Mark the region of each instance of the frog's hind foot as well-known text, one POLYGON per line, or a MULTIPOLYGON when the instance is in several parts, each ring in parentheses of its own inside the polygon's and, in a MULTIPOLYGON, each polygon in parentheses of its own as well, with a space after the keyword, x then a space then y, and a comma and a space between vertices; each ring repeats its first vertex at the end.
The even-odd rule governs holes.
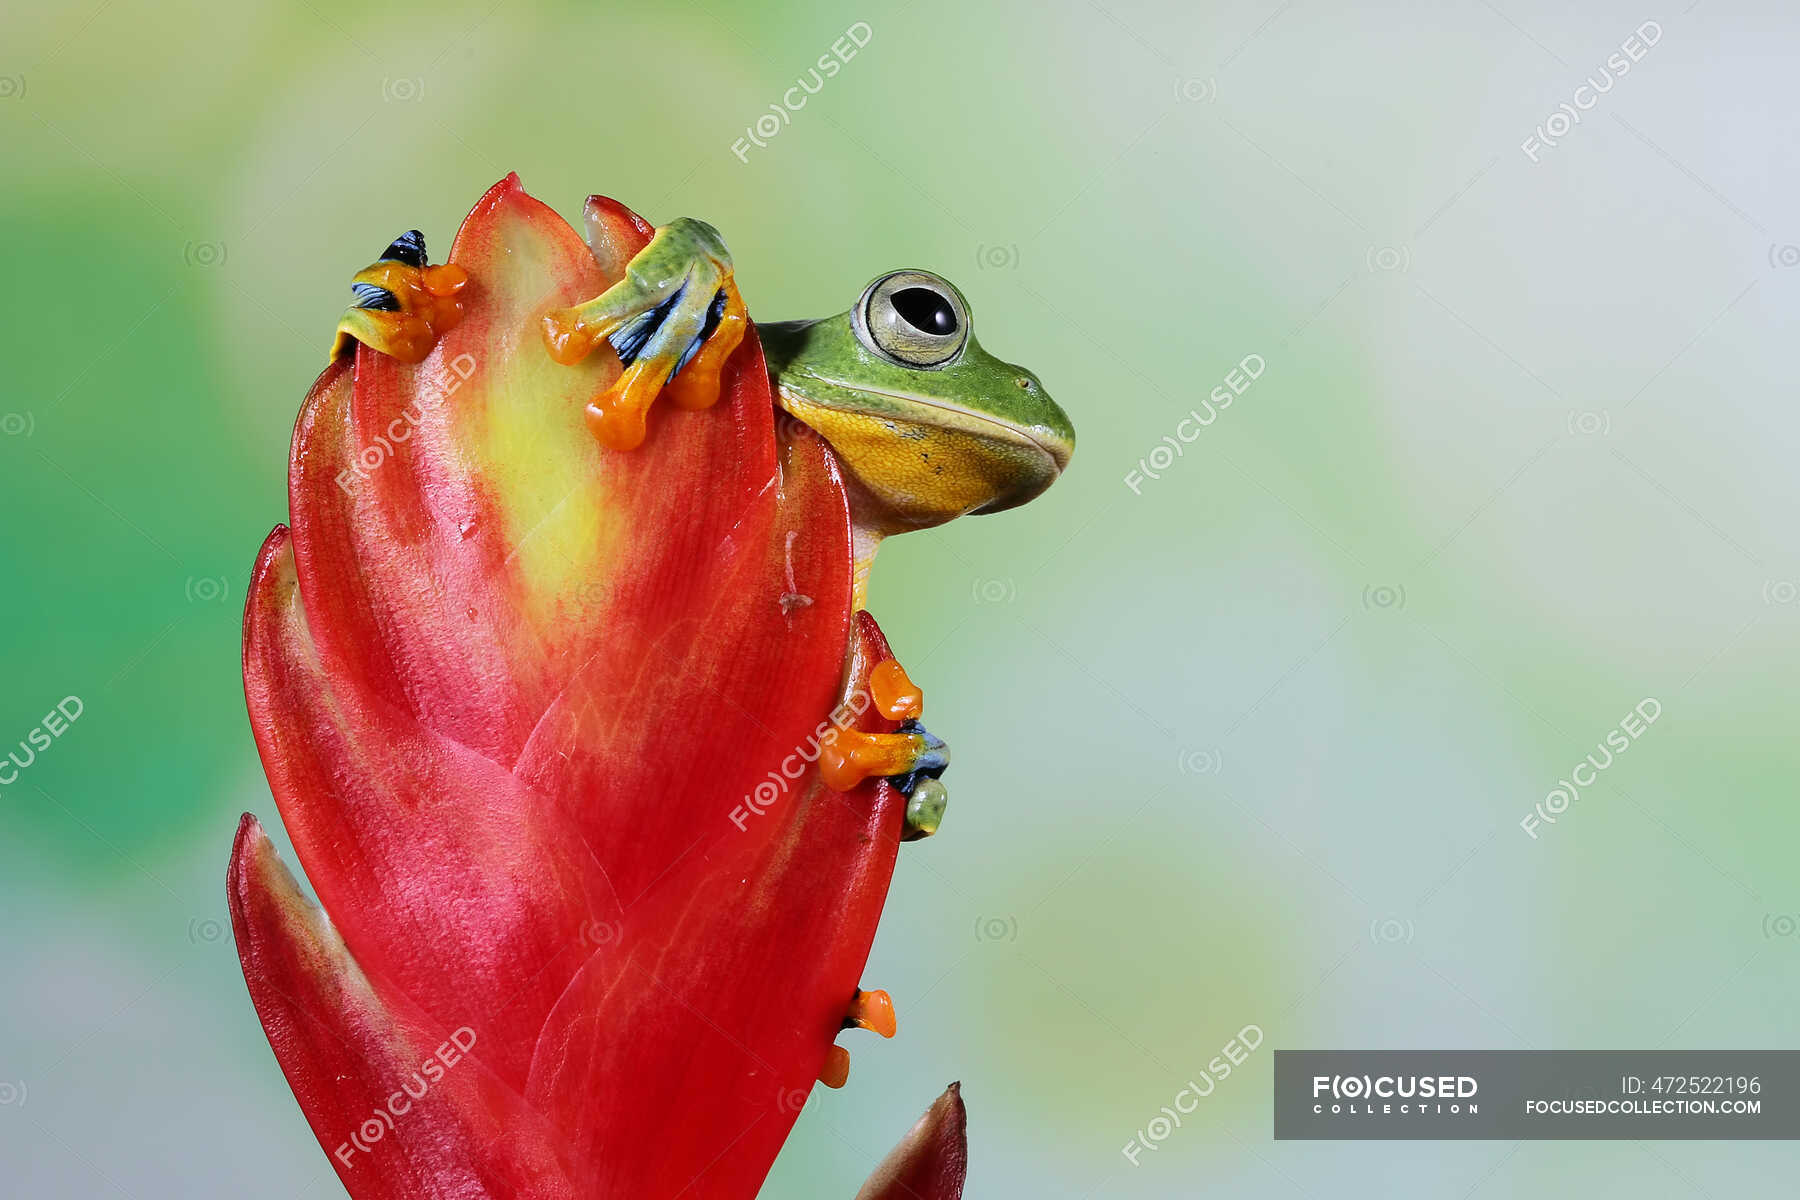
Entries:
MULTIPOLYGON (((886 991, 857 989, 840 1025, 843 1030, 859 1028, 875 1032, 884 1038, 893 1039, 898 1029, 892 998, 886 991)), ((846 1048, 833 1044, 820 1071, 819 1080, 831 1089, 841 1088, 847 1082, 851 1056, 846 1048)))
POLYGON ((460 294, 470 280, 466 270, 454 264, 429 265, 423 234, 413 229, 395 239, 374 263, 355 274, 351 287, 354 299, 338 323, 331 352, 332 360, 352 352, 357 341, 402 362, 415 363, 425 359, 441 335, 461 319, 464 307, 460 294))
POLYGON ((678 408, 708 408, 719 399, 723 365, 741 342, 748 323, 746 310, 733 278, 731 260, 715 229, 684 217, 660 229, 627 265, 622 280, 592 300, 547 314, 542 325, 545 344, 553 360, 568 366, 583 360, 603 340, 612 345, 624 372, 588 404, 586 416, 594 435, 611 450, 634 450, 645 438, 647 412, 665 389, 678 408))
POLYGON ((893 733, 877 733, 847 728, 835 730, 821 750, 820 767, 823 781, 834 790, 847 791, 871 777, 885 777, 907 800, 903 840, 918 840, 936 833, 947 806, 947 790, 940 778, 951 763, 947 743, 929 732, 918 719, 923 707, 923 696, 896 660, 889 659, 877 665, 870 674, 869 691, 873 706, 887 719, 901 722, 893 733))

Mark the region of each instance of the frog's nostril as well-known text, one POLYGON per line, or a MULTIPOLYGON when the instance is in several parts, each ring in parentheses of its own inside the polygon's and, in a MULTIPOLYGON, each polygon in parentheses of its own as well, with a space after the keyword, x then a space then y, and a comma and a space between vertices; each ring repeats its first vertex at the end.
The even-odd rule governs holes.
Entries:
POLYGON ((1027 377, 1021 376, 1016 379, 1016 384, 1021 390, 1030 391, 1033 387, 1032 381, 1027 377))

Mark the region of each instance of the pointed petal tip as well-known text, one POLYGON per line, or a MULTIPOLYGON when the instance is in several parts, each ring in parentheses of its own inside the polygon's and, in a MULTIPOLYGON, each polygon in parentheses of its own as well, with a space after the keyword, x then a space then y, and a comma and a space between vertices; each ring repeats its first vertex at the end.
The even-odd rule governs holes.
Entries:
POLYGON ((961 1096, 961 1081, 952 1081, 934 1103, 922 1121, 936 1114, 948 1124, 954 1126, 957 1137, 963 1141, 966 1153, 966 1106, 961 1096))
MULTIPOLYGON (((468 217, 472 218, 478 213, 488 213, 497 209, 513 196, 526 195, 518 173, 514 171, 509 173, 490 187, 480 198, 473 207, 468 217)), ((453 244, 451 255, 446 257, 447 262, 456 251, 453 244)), ((466 224, 470 218, 464 218, 466 224)))
POLYGON ((629 260, 654 236, 654 227, 636 212, 611 197, 595 194, 588 197, 583 208, 583 220, 590 249, 609 280, 621 279, 629 260))
POLYGON ((266 832, 258 819, 253 813, 246 811, 241 816, 235 834, 228 866, 227 881, 231 893, 236 896, 247 868, 265 854, 268 839, 266 832))
MULTIPOLYGON (((259 548, 254 560, 246 592, 243 619, 246 631, 254 611, 259 588, 258 583, 266 575, 288 545, 291 537, 291 531, 285 523, 278 523, 272 529, 259 548)), ((247 637, 244 644, 247 650, 248 642, 247 637)))
POLYGON ((961 1200, 966 1176, 967 1162, 966 1109, 960 1095, 960 1081, 953 1081, 877 1168, 857 1196, 855 1200, 961 1200))
POLYGON ((654 226, 629 206, 609 196, 598 194, 589 194, 584 205, 584 213, 596 218, 602 217, 630 224, 646 237, 654 233, 654 226))
POLYGON ((227 873, 227 900, 242 956, 248 943, 244 940, 250 929, 251 908, 259 901, 275 900, 279 903, 287 898, 285 893, 291 891, 297 896, 298 889, 261 822, 253 813, 245 812, 241 816, 235 835, 227 873))

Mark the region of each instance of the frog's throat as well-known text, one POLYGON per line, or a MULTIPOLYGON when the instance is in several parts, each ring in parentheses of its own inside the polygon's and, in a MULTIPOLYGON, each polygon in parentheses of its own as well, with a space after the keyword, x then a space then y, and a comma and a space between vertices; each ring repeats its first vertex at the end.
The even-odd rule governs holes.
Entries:
POLYGON ((852 540, 853 562, 853 578, 852 611, 866 609, 869 574, 878 549, 886 534, 855 519, 853 506, 852 540))

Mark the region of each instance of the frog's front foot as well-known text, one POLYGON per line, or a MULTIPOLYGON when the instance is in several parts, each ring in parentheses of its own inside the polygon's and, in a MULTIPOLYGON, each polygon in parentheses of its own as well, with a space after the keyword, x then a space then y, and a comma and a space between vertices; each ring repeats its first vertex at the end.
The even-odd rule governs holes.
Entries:
POLYGON ((456 264, 429 265, 422 233, 412 229, 392 242, 376 262, 356 273, 351 284, 354 300, 338 323, 331 353, 333 359, 351 352, 358 341, 381 353, 411 364, 424 360, 440 336, 461 319, 464 304, 459 295, 469 282, 468 272, 456 264))
POLYGON ((905 840, 916 840, 936 833, 947 805, 947 790, 940 778, 951 762, 947 744, 929 732, 917 719, 923 708, 923 695, 896 660, 889 659, 877 665, 870 674, 869 691, 874 708, 885 717, 902 723, 894 733, 875 733, 846 728, 835 730, 821 749, 820 765, 823 781, 834 790, 848 791, 870 777, 886 777, 907 799, 905 840))
POLYGON ((645 439, 647 411, 666 387, 675 405, 689 410, 709 407, 719 399, 722 367, 743 338, 748 316, 734 281, 731 258, 716 230, 703 222, 683 217, 660 229, 626 267, 623 279, 598 296, 579 305, 551 312, 543 320, 543 336, 552 359, 567 366, 581 361, 603 340, 609 341, 625 371, 587 406, 587 420, 596 437, 609 448, 629 451, 645 439))

